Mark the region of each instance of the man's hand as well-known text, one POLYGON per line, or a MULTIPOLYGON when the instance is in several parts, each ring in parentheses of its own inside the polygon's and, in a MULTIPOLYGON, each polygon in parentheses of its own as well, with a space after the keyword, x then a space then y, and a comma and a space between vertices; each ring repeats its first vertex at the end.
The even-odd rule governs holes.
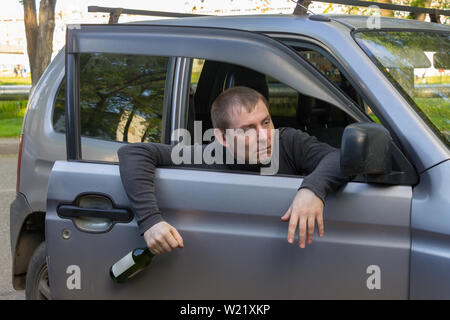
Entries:
POLYGON ((172 226, 166 222, 162 221, 154 225, 150 228, 144 233, 144 238, 148 247, 152 253, 156 254, 160 254, 170 252, 174 249, 178 247, 183 248, 184 246, 182 238, 176 229, 172 226))
POLYGON ((297 226, 298 223, 299 227, 299 247, 305 248, 305 238, 307 233, 308 244, 311 245, 315 226, 315 221, 317 221, 319 236, 323 237, 324 232, 323 217, 323 209, 324 205, 321 199, 315 195, 312 191, 306 188, 302 188, 297 193, 291 205, 285 214, 281 218, 284 222, 289 220, 288 237, 288 242, 293 243, 297 226))

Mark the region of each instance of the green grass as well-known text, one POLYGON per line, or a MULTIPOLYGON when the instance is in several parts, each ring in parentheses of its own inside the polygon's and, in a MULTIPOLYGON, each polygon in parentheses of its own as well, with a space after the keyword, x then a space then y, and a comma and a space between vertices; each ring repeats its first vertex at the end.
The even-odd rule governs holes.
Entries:
POLYGON ((5 137, 19 137, 21 133, 23 118, 12 118, 8 119, 0 119, 0 137, 4 138, 5 137))
POLYGON ((16 137, 20 136, 23 120, 24 115, 26 110, 27 100, 20 100, 16 101, 0 101, 0 138, 9 137, 16 137))
POLYGON ((0 101, 0 119, 19 118, 24 116, 26 108, 27 102, 27 100, 21 100, 17 101, 0 101))
POLYGON ((450 76, 448 75, 444 75, 440 76, 434 76, 426 77, 424 82, 423 83, 421 78, 417 79, 415 79, 414 83, 417 84, 431 84, 450 83, 450 76))
POLYGON ((438 129, 442 132, 446 131, 446 132, 450 131, 450 102, 445 101, 444 99, 438 98, 414 98, 417 104, 438 129))
POLYGON ((0 85, 31 85, 31 76, 27 77, 0 77, 0 85))

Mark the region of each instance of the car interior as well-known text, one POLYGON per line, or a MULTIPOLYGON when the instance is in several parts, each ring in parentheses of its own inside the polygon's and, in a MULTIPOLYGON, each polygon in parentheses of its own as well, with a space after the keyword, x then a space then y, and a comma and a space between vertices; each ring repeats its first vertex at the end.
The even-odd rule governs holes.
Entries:
MULTIPOLYGON (((338 148, 340 147, 342 135, 345 127, 355 121, 340 109, 326 102, 298 92, 265 75, 245 67, 214 61, 205 61, 195 87, 191 83, 187 121, 187 128, 193 136, 194 121, 202 121, 202 127, 203 133, 212 126, 210 114, 210 109, 213 102, 220 93, 235 86, 246 86, 254 89, 266 97, 269 103, 269 108, 275 127, 291 127, 300 129, 316 137, 321 141, 338 148)), ((361 99, 353 88, 341 74, 339 86, 350 98, 357 102, 361 102, 361 99)))

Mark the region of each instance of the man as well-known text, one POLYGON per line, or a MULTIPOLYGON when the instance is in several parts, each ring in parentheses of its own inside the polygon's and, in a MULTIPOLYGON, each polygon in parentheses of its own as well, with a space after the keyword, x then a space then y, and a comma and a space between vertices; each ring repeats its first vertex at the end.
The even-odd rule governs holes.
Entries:
MULTIPOLYGON (((340 154, 338 150, 297 129, 289 128, 279 128, 279 141, 272 141, 275 129, 269 113, 267 100, 258 91, 245 87, 235 87, 222 92, 214 102, 211 108, 211 116, 216 140, 207 145, 202 146, 203 150, 218 142, 223 150, 223 157, 232 155, 236 163, 213 163, 203 161, 197 164, 181 163, 185 165, 231 170, 261 171, 277 159, 277 173, 294 175, 306 174, 291 205, 281 218, 282 221, 289 221, 287 238, 289 243, 293 243, 298 225, 299 231, 299 246, 305 249, 305 241, 311 244, 316 222, 320 238, 324 236, 323 213, 324 201, 327 194, 337 189, 350 179, 340 172, 340 154), (240 154, 237 145, 245 146, 245 152, 240 154), (235 135, 226 134, 230 129, 238 131, 235 135), (245 134, 250 130, 254 134, 245 134)), ((153 183, 155 167, 179 164, 177 157, 187 152, 193 159, 196 152, 195 146, 187 146, 180 149, 181 153, 173 152, 180 146, 175 146, 156 143, 135 143, 123 146, 118 151, 120 174, 125 189, 130 199, 132 208, 136 215, 140 231, 144 236, 147 245, 154 254, 169 252, 178 247, 184 247, 182 236, 175 228, 163 220, 156 202, 153 183)))

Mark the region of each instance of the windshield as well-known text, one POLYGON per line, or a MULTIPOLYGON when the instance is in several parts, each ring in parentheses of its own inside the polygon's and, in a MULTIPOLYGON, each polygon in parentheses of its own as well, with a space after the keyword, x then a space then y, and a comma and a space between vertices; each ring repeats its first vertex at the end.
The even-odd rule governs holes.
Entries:
POLYGON ((366 53, 377 62, 378 67, 383 71, 394 84, 408 99, 418 112, 447 145, 450 145, 450 33, 425 32, 385 31, 362 31, 355 34, 355 38, 366 53))

